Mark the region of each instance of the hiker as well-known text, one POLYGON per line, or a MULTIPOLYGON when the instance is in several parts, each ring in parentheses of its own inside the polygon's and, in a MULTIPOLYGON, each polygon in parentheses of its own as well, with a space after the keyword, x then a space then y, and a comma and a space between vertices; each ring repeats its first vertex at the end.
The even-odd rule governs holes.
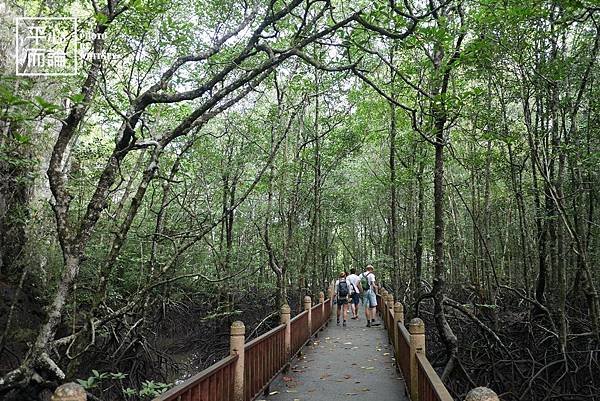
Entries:
POLYGON ((340 326, 340 314, 343 318, 343 326, 346 326, 348 306, 348 298, 350 291, 345 272, 341 272, 338 279, 335 283, 335 296, 337 307, 337 325, 340 326))
POLYGON ((367 327, 370 327, 375 324, 375 311, 377 304, 376 294, 375 292, 377 288, 375 281, 374 269, 372 265, 368 265, 365 272, 361 273, 359 277, 363 295, 362 299, 365 310, 365 316, 367 320, 367 327))
POLYGON ((359 308, 360 296, 361 290, 360 279, 358 275, 356 275, 356 269, 351 267, 350 271, 350 275, 347 276, 346 280, 350 286, 350 306, 352 315, 351 319, 359 319, 359 314, 358 316, 359 308))

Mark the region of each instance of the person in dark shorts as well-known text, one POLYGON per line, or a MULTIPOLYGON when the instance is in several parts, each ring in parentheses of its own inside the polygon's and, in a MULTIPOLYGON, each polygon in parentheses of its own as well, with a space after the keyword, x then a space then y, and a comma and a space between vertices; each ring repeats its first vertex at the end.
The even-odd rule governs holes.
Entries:
POLYGON ((343 319, 343 326, 346 326, 348 306, 348 298, 350 293, 350 289, 349 284, 346 279, 346 275, 345 272, 341 272, 339 278, 335 283, 335 298, 337 306, 337 325, 340 326, 340 317, 344 318, 343 319))
POLYGON ((356 275, 356 269, 352 268, 350 271, 350 275, 347 276, 346 280, 350 287, 350 300, 351 302, 350 307, 352 316, 351 319, 359 319, 359 306, 361 293, 360 284, 360 279, 358 275, 356 275))

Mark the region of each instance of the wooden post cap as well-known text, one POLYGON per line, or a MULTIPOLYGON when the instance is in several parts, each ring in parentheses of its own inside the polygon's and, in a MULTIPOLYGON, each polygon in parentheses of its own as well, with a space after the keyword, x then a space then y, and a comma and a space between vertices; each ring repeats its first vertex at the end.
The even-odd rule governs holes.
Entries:
POLYGON ((58 387, 53 394, 50 401, 87 401, 87 394, 85 390, 81 385, 74 383, 67 383, 58 387))
POLYGON ((413 318, 409 323, 409 331, 411 335, 425 334, 425 329, 424 322, 419 318, 413 318))
POLYGON ((234 321, 231 325, 230 331, 230 335, 233 336, 243 336, 245 333, 245 326, 243 322, 239 321, 234 321))
POLYGON ((321 290, 321 292, 319 292, 319 299, 321 303, 324 299, 324 294, 321 290))
POLYGON ((465 401, 499 401, 498 395, 492 390, 486 387, 478 387, 471 390, 466 396, 465 401))
POLYGON ((307 303, 311 303, 311 297, 309 296, 305 296, 304 299, 304 303, 307 304, 307 303))
POLYGON ((394 305, 394 312, 397 313, 402 313, 404 312, 403 305, 402 303, 398 302, 397 301, 394 305))
POLYGON ((280 314, 291 314, 291 309, 289 305, 287 304, 285 304, 281 306, 280 314))

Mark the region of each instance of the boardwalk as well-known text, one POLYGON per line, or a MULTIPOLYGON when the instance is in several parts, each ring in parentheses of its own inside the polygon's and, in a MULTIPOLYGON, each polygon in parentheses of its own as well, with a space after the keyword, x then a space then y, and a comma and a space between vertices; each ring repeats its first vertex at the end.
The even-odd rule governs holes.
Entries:
POLYGON ((405 394, 404 381, 400 373, 396 371, 392 348, 388 343, 388 337, 382 325, 366 329, 364 316, 358 321, 350 320, 347 327, 336 327, 334 317, 327 328, 303 350, 304 356, 292 360, 290 372, 277 378, 270 386, 271 395, 267 397, 259 397, 258 400, 267 399, 271 401, 335 401, 339 400, 382 401, 399 401, 408 400, 405 394))
POLYGON ((423 321, 417 318, 413 319, 405 326, 402 303, 394 303, 393 296, 383 289, 377 296, 379 313, 385 324, 370 328, 365 327, 364 317, 358 321, 350 321, 347 327, 340 327, 331 322, 326 328, 333 302, 321 293, 319 303, 313 306, 309 297, 304 298, 305 311, 290 319, 290 308, 285 304, 280 310, 282 324, 246 343, 243 322, 234 322, 231 327, 230 348, 232 354, 155 398, 154 401, 250 401, 259 400, 278 401, 337 401, 359 399, 363 401, 408 401, 405 385, 410 387, 411 398, 423 401, 454 401, 427 358, 425 350, 425 329, 423 321), (411 379, 407 383, 395 368, 394 351, 399 360, 404 377, 411 379), (289 359, 289 355, 295 355, 302 348, 303 357, 289 359), (287 365, 292 367, 283 375, 279 374, 287 365), (394 343, 394 347, 388 344, 391 339, 394 343))

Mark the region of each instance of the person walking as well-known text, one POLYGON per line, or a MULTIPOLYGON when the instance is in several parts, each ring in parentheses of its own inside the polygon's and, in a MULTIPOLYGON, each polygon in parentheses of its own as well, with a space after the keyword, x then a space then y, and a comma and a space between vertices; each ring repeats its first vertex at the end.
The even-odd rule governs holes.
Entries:
POLYGON ((365 308, 365 316, 367 320, 367 327, 371 327, 375 322, 375 312, 377 304, 376 293, 377 287, 375 278, 374 269, 372 265, 368 265, 365 272, 361 273, 359 277, 363 295, 363 304, 365 308))
POLYGON ((358 275, 356 275, 356 269, 351 267, 350 271, 350 275, 348 275, 346 279, 350 286, 350 307, 352 315, 351 319, 359 319, 359 306, 361 290, 360 279, 358 275))
POLYGON ((335 298, 337 306, 337 325, 340 326, 340 316, 343 320, 343 326, 346 326, 347 322, 348 301, 348 297, 350 293, 349 285, 347 281, 345 272, 341 272, 338 279, 335 284, 335 298))

